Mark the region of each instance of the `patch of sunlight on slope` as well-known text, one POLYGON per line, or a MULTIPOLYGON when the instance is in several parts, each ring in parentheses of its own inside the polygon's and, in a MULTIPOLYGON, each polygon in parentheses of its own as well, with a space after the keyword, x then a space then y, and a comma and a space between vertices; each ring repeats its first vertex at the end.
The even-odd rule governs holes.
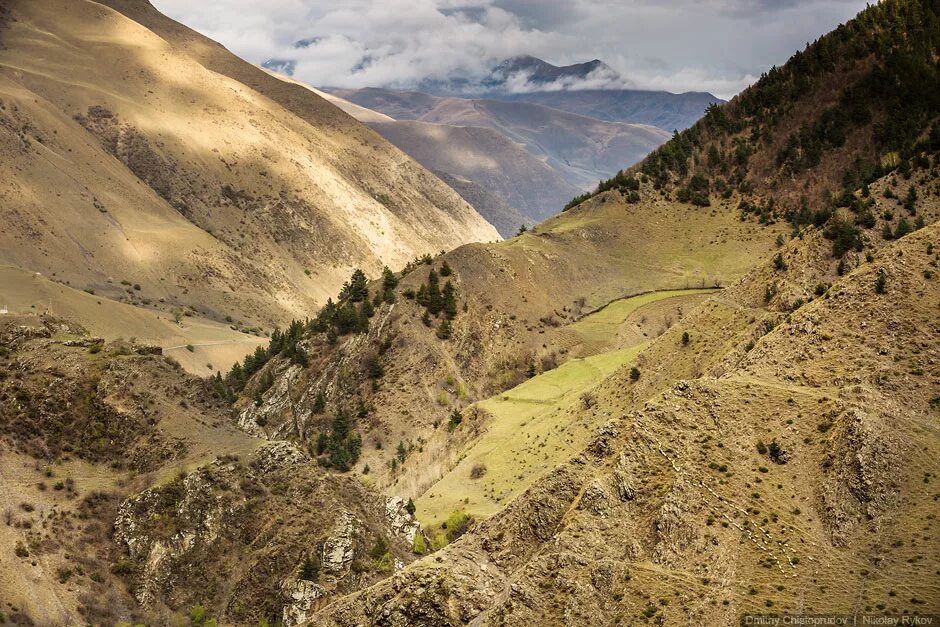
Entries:
MULTIPOLYGON (((416 501, 417 517, 426 528, 432 529, 457 509, 479 517, 492 515, 546 472, 556 467, 584 447, 598 426, 606 420, 608 416, 579 411, 582 396, 623 365, 631 363, 650 342, 645 341, 631 346, 568 361, 559 367, 528 380, 513 389, 475 404, 491 415, 484 434, 467 445, 457 464, 416 501), (472 469, 481 465, 486 467, 486 473, 476 479, 471 478, 472 469)), ((585 317, 570 326, 592 344, 599 347, 609 346, 621 325, 631 314, 648 305, 666 299, 715 291, 694 289, 653 292, 619 300, 585 317)))
POLYGON ((630 315, 642 307, 651 303, 669 298, 714 292, 714 289, 699 289, 668 290, 645 293, 634 297, 617 300, 593 313, 570 325, 568 329, 576 332, 583 338, 586 354, 591 354, 603 350, 615 336, 620 327, 630 315))
POLYGON ((487 431, 465 451, 457 465, 416 501, 418 519, 426 526, 437 524, 455 510, 461 509, 477 516, 489 516, 530 485, 545 472, 555 467, 583 447, 597 426, 593 421, 575 420, 574 405, 581 402, 579 397, 622 365, 631 362, 648 343, 638 345, 585 358, 572 360, 553 370, 535 377, 504 393, 476 404, 492 415, 487 431), (470 479, 472 469, 481 464, 486 467, 486 473, 479 479, 470 479))

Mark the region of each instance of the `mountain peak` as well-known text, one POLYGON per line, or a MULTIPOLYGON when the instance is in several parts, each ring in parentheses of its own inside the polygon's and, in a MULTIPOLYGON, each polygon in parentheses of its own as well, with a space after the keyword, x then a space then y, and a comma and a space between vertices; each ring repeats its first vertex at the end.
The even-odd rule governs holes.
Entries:
POLYGON ((538 86, 557 84, 562 87, 566 85, 585 80, 594 75, 600 74, 601 80, 619 82, 621 87, 624 82, 621 76, 607 64, 599 59, 593 59, 589 61, 565 66, 556 66, 541 59, 530 55, 519 55, 505 60, 497 65, 493 71, 494 76, 501 79, 504 84, 514 75, 523 75, 528 84, 538 86))

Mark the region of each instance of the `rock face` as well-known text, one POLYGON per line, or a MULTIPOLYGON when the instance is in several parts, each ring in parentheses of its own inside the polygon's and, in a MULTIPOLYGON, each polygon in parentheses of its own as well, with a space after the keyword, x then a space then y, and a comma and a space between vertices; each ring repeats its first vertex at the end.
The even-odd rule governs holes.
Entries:
POLYGON ((120 507, 115 524, 114 542, 124 555, 117 563, 133 575, 128 583, 139 603, 146 608, 187 608, 199 602, 226 624, 257 624, 261 619, 295 625, 303 623, 327 596, 352 592, 385 576, 386 572, 373 567, 369 550, 381 537, 387 544, 392 562, 405 563, 413 559, 410 541, 406 544, 401 526, 393 530, 387 517, 386 499, 366 489, 358 480, 325 472, 296 446, 283 440, 266 443, 244 462, 231 458, 222 458, 198 470, 127 499, 120 507), (313 580, 297 578, 300 567, 308 557, 320 566, 313 580), (355 560, 364 567, 354 572, 351 566, 355 560))
POLYGON ((413 515, 407 510, 407 501, 399 495, 388 499, 386 503, 386 519, 391 530, 396 534, 401 536, 409 543, 413 543, 414 539, 420 528, 419 523, 415 520, 413 515))
MULTIPOLYGON (((212 466, 179 478, 168 485, 147 490, 123 502, 115 522, 115 542, 125 548, 131 560, 142 565, 134 595, 143 606, 151 605, 162 596, 163 591, 192 558, 216 545, 222 535, 231 532, 232 526, 252 509, 248 494, 244 487, 236 491, 220 490, 220 486, 239 480, 239 469, 230 462, 218 460, 212 466)), ((286 442, 274 442, 262 448, 253 458, 251 480, 308 461, 307 457, 295 446, 286 442)))
MULTIPOLYGON (((277 417, 298 411, 296 408, 291 409, 291 400, 290 393, 302 368, 298 365, 291 365, 276 377, 274 383, 264 396, 264 402, 258 406, 255 402, 248 403, 238 414, 238 425, 247 432, 262 437, 268 437, 261 425, 273 424, 277 417)), ((285 421, 280 431, 291 433, 295 433, 295 425, 290 421, 285 421)))
POLYGON ((355 521, 349 512, 343 511, 339 516, 330 535, 323 544, 322 555, 322 564, 324 569, 333 574, 340 574, 346 571, 353 558, 354 547, 355 521))
POLYGON ((289 602, 283 608, 282 621, 284 627, 292 627, 304 623, 310 616, 314 608, 315 601, 323 597, 325 593, 325 588, 311 581, 301 579, 285 586, 285 596, 289 602))

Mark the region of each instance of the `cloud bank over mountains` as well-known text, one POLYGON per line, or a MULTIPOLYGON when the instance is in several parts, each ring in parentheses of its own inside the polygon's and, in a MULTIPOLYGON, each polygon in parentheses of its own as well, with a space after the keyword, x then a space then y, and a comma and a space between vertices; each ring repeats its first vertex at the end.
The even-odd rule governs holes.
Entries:
POLYGON ((533 55, 562 66, 600 58, 606 63, 583 77, 533 83, 523 71, 506 77, 507 90, 611 89, 632 88, 674 91, 707 91, 727 98, 754 81, 764 68, 784 62, 795 49, 863 9, 865 0, 678 0, 669 3, 644 0, 349 0, 340 4, 330 0, 214 0, 198 3, 187 0, 152 0, 157 8, 227 46, 233 52, 257 64, 272 59, 299 79, 312 84, 351 88, 374 86, 409 88, 428 80, 462 79, 485 82, 499 63, 523 55, 533 55))

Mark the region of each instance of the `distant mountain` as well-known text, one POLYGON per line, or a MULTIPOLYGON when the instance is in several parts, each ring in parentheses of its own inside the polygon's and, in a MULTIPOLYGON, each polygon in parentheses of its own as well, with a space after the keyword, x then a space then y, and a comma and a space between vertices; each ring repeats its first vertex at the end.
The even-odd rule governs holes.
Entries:
POLYGON ((590 89, 592 90, 538 91, 519 93, 488 94, 486 97, 511 102, 526 102, 545 106, 606 121, 653 125, 668 131, 685 130, 701 118, 706 108, 713 103, 721 104, 725 101, 709 93, 703 92, 687 92, 678 94, 662 91, 590 89))
POLYGON ((603 61, 596 59, 583 63, 565 66, 556 66, 536 57, 526 55, 510 58, 498 64, 485 79, 477 81, 461 78, 421 81, 416 91, 439 96, 450 96, 533 103, 606 121, 654 125, 668 131, 686 129, 699 119, 710 104, 726 102, 708 92, 688 92, 677 94, 664 91, 639 90, 631 88, 630 82, 603 61))
MULTIPOLYGON (((669 132, 686 129, 699 119, 710 104, 726 102, 707 92, 672 93, 665 91, 640 90, 632 88, 631 82, 600 59, 564 66, 557 66, 531 55, 521 55, 498 62, 486 76, 453 76, 445 78, 430 78, 420 81, 408 93, 419 93, 431 96, 497 100, 537 104, 606 121, 657 126, 669 132)), ((262 63, 263 67, 290 76, 296 71, 296 60, 284 58, 271 58, 262 63)), ((315 39, 298 41, 294 48, 306 48, 316 43, 315 39)), ((397 119, 404 119, 383 109, 387 113, 397 119)))
MULTIPOLYGON (((507 137, 496 129, 475 125, 453 125, 420 121, 412 118, 399 120, 331 94, 315 90, 331 102, 362 122, 369 125, 385 138, 442 179, 468 202, 505 237, 514 235, 522 224, 529 226, 558 212, 571 197, 581 193, 582 187, 569 182, 565 176, 542 158, 530 153, 525 146, 507 137)), ((400 106, 393 109, 400 114, 405 110, 400 106)))
POLYGON ((529 81, 535 84, 544 85, 568 79, 585 79, 593 74, 602 74, 616 79, 620 78, 618 73, 605 63, 597 59, 582 63, 565 66, 556 66, 535 57, 527 55, 522 55, 505 60, 495 68, 494 73, 506 78, 512 75, 521 73, 527 75, 529 81))
MULTIPOLYGON (((465 127, 472 126, 493 129, 518 144, 553 168, 565 181, 579 189, 591 188, 597 181, 631 163, 635 163, 668 138, 668 133, 652 126, 604 121, 531 103, 449 97, 438 97, 418 92, 405 92, 386 89, 369 88, 360 90, 333 90, 334 94, 359 105, 398 119, 465 127)), ((540 220, 558 210, 560 205, 549 212, 531 216, 540 220)), ((406 146, 397 145, 411 154, 406 146)), ((395 143, 396 139, 385 136, 395 143)))

